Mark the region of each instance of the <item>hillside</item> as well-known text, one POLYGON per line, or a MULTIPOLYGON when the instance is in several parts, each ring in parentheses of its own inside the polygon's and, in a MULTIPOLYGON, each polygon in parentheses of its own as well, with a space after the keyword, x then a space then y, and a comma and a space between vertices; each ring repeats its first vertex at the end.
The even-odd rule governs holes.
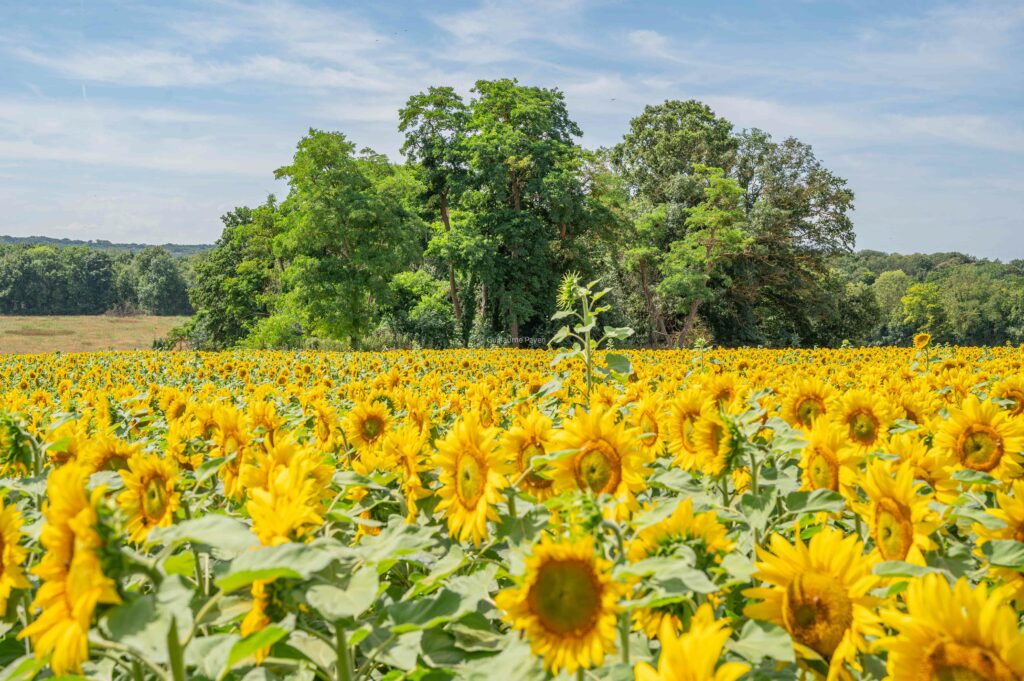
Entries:
MULTIPOLYGON (((0 235, 0 244, 17 244, 46 245, 58 247, 85 246, 96 249, 108 251, 123 251, 136 253, 156 244, 128 243, 116 243, 105 240, 82 240, 41 236, 18 237, 14 236, 0 235)), ((208 244, 169 244, 158 244, 175 257, 185 257, 208 251, 213 247, 208 244)))

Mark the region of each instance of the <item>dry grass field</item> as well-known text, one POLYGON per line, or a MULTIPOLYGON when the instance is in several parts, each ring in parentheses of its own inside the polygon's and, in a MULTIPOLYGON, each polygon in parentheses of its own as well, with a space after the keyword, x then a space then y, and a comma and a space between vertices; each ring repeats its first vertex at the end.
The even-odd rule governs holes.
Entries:
POLYGON ((153 340, 164 337, 170 330, 186 321, 188 317, 134 316, 128 317, 106 316, 0 316, 0 354, 25 354, 55 352, 85 352, 89 351, 147 349, 151 347, 153 340))

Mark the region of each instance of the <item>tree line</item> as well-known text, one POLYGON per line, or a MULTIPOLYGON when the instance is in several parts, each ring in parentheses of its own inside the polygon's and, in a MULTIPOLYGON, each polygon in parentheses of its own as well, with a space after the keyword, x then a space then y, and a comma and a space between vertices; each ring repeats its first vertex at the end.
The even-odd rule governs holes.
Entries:
POLYGON ((197 313, 186 332, 199 347, 284 346, 337 343, 354 347, 414 343, 425 346, 541 344, 550 337, 558 280, 569 270, 612 287, 612 323, 637 328, 640 341, 655 346, 680 345, 699 335, 721 344, 836 344, 865 335, 866 293, 833 266, 834 258, 852 250, 852 193, 845 181, 820 164, 809 146, 795 139, 776 140, 761 130, 740 130, 698 101, 671 101, 646 107, 616 146, 588 151, 579 142, 582 132, 570 115, 561 91, 506 80, 478 81, 467 99, 449 87, 434 87, 410 97, 397 116, 405 162, 395 163, 369 149, 358 149, 343 133, 312 130, 300 141, 292 163, 275 171, 290 184, 286 198, 239 208, 224 217, 224 232, 212 250, 197 259, 191 301, 197 313))
POLYGON ((631 341, 653 347, 685 346, 699 337, 717 345, 836 346, 843 344, 906 344, 915 332, 928 331, 940 341, 988 345, 1024 341, 1024 273, 1019 262, 1004 264, 952 254, 902 256, 854 251, 853 193, 846 181, 821 164, 810 146, 794 138, 777 140, 761 129, 740 130, 699 101, 670 101, 648 106, 631 121, 620 142, 609 148, 586 149, 561 92, 504 79, 478 81, 467 98, 446 86, 414 94, 396 114, 404 158, 399 162, 355 144, 340 132, 312 130, 298 142, 292 162, 274 172, 288 183, 287 196, 237 208, 222 217, 223 233, 211 249, 179 260, 151 248, 136 255, 22 245, 0 249, 0 310, 10 313, 86 313, 124 306, 150 311, 195 309, 194 317, 175 334, 197 348, 544 345, 553 334, 558 283, 568 271, 611 288, 606 324, 636 329, 631 341))
POLYGON ((192 312, 188 297, 189 262, 175 258, 163 247, 147 247, 136 253, 81 246, 60 247, 27 243, 0 243, 0 314, 19 315, 86 315, 113 312, 124 314, 143 313, 155 315, 186 315, 192 312))

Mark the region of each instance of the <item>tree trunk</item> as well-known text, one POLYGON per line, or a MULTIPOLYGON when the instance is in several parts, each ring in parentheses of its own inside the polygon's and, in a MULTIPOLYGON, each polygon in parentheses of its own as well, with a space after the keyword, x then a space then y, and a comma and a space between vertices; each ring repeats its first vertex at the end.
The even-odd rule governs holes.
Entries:
POLYGON ((516 314, 513 310, 510 315, 510 331, 512 338, 512 343, 513 347, 519 347, 519 326, 516 314))
POLYGON ((686 318, 681 332, 679 338, 679 345, 681 346, 685 343, 695 324, 698 310, 701 303, 700 298, 695 298, 691 303, 690 309, 686 318))
MULTIPOLYGON (((450 295, 452 302, 454 315, 457 323, 461 323, 462 313, 461 302, 458 293, 453 266, 449 261, 448 266, 448 275, 450 290, 450 295)), ((440 214, 446 233, 451 231, 449 214, 446 195, 442 193, 440 196, 440 214)))
POLYGON ((642 292, 651 327, 650 338, 652 344, 657 344, 656 333, 660 333, 666 338, 669 336, 664 321, 661 317, 654 302, 649 283, 646 263, 641 260, 640 267, 640 273, 642 292))

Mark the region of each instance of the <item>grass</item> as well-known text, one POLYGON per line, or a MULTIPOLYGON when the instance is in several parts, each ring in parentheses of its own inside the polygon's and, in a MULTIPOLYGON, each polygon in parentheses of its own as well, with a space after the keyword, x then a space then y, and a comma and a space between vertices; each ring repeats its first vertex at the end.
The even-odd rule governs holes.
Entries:
POLYGON ((173 328, 185 322, 188 317, 132 316, 128 317, 104 316, 0 316, 0 354, 26 354, 56 352, 83 352, 113 350, 150 349, 154 340, 163 337, 173 328))

